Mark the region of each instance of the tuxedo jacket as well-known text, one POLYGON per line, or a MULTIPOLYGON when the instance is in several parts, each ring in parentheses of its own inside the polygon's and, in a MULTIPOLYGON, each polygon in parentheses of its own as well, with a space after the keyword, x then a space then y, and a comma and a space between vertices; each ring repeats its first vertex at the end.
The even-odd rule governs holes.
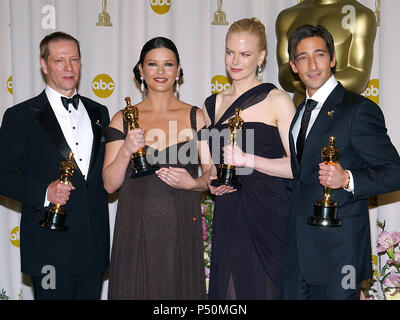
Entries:
POLYGON ((339 82, 323 105, 305 141, 301 164, 297 159, 292 131, 293 126, 299 116, 299 111, 304 107, 304 101, 299 107, 291 125, 289 137, 290 141, 291 165, 293 173, 290 224, 288 253, 296 251, 303 276, 308 283, 318 285, 340 284, 342 280, 352 270, 356 270, 356 283, 372 276, 371 257, 370 228, 368 212, 368 197, 400 189, 400 158, 387 133, 383 115, 378 105, 366 98, 345 89, 339 82), (339 162, 343 169, 351 171, 354 179, 354 194, 343 189, 332 190, 331 199, 338 203, 338 218, 342 220, 342 227, 321 227, 308 225, 307 218, 314 215, 314 203, 318 200, 323 200, 323 187, 319 184, 318 164, 322 162, 320 150, 328 145, 330 135, 336 138, 335 146, 340 150, 339 162), (293 246, 297 246, 295 251, 293 246))
POLYGON ((107 194, 103 187, 102 170, 105 148, 103 129, 109 125, 109 117, 107 108, 87 98, 81 96, 81 100, 86 109, 90 119, 94 137, 88 174, 86 181, 78 166, 70 181, 76 189, 71 191, 70 199, 62 208, 66 213, 65 225, 69 228, 67 232, 59 232, 42 229, 39 223, 45 216, 44 204, 47 187, 51 182, 60 178, 59 166, 61 161, 66 160, 70 150, 44 91, 40 95, 10 108, 5 112, 0 133, 0 193, 6 196, 22 202, 22 212, 20 226, 20 244, 22 272, 29 275, 41 275, 43 266, 49 265, 55 267, 56 275, 72 275, 88 271, 103 272, 109 268, 109 224, 107 194))

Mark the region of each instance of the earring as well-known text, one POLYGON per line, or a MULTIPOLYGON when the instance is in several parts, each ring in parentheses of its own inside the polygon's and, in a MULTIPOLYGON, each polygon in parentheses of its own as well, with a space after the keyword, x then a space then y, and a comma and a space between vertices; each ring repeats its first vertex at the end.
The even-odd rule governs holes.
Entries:
POLYGON ((263 72, 260 65, 257 65, 257 76, 260 81, 262 81, 263 72))
POLYGON ((140 88, 141 92, 144 92, 145 91, 144 80, 142 76, 139 78, 141 79, 141 83, 140 88))
POLYGON ((175 90, 178 95, 179 92, 179 88, 180 90, 179 85, 179 78, 177 75, 176 80, 176 86, 175 90))

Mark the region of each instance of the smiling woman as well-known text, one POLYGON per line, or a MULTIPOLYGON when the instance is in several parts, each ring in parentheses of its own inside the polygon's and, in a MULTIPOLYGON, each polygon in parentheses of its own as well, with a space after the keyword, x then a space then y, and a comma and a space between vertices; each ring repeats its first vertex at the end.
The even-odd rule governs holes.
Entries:
POLYGON ((147 89, 145 99, 136 105, 141 128, 129 130, 121 112, 116 113, 109 127, 105 129, 106 141, 106 153, 103 171, 104 187, 110 193, 119 189, 119 198, 112 251, 109 288, 109 299, 202 299, 206 297, 203 251, 201 208, 199 191, 207 190, 207 181, 210 164, 208 149, 201 146, 206 142, 197 141, 197 131, 204 126, 203 116, 200 110, 181 101, 174 96, 174 88, 183 74, 177 49, 171 40, 159 37, 149 40, 143 47, 139 61, 134 69, 134 73, 143 90, 147 89), (148 175, 132 180, 129 175, 132 170, 131 157, 140 147, 147 152, 149 162, 155 161, 161 168, 154 174, 148 175), (199 155, 203 175, 198 177, 199 155))
MULTIPOLYGON (((295 111, 294 106, 287 94, 279 90, 272 83, 262 83, 258 77, 266 56, 266 38, 264 25, 256 18, 239 20, 232 24, 226 36, 225 61, 226 70, 233 81, 231 87, 221 93, 208 97, 203 108, 208 128, 220 132, 226 129, 239 108, 243 122, 242 146, 228 145, 222 148, 224 157, 214 156, 220 150, 210 141, 211 149, 217 165, 222 163, 239 167, 251 168, 244 174, 237 176, 242 188, 238 190, 229 185, 214 187, 209 183, 210 192, 216 195, 213 220, 213 230, 209 298, 214 299, 279 299, 283 272, 284 246, 286 237, 287 205, 287 195, 284 182, 280 177, 291 178, 288 136, 289 126, 295 111), (253 132, 252 138, 247 138, 248 132, 253 132), (282 153, 285 149, 287 157, 282 153)), ((216 179, 215 174, 209 178, 216 179)))
POLYGON ((146 84, 147 88, 150 86, 156 90, 163 91, 168 90, 179 80, 179 76, 176 75, 180 73, 181 67, 177 65, 177 61, 172 51, 166 48, 160 48, 157 50, 152 50, 147 54, 145 59, 142 64, 138 65, 139 70, 141 75, 141 79, 146 79, 146 84))

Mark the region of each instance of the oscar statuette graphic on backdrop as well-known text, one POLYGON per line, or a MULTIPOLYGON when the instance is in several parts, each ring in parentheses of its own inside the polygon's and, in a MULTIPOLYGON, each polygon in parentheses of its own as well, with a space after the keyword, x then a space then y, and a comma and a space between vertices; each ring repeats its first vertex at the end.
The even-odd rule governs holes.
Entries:
POLYGON ((99 12, 98 21, 96 24, 98 26, 107 26, 105 27, 112 26, 112 25, 109 13, 106 12, 107 8, 107 0, 102 0, 102 11, 100 14, 99 12))
POLYGON ((229 23, 226 19, 226 13, 222 10, 223 0, 217 0, 217 11, 214 12, 214 16, 213 20, 212 25, 229 25, 229 23))

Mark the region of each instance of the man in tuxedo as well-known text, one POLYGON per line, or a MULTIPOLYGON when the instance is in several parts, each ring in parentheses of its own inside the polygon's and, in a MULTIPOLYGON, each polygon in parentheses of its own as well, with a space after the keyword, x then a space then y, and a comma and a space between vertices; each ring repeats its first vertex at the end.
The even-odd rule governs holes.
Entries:
POLYGON ((104 154, 104 143, 103 128, 109 124, 109 115, 106 107, 77 94, 77 87, 80 77, 81 58, 78 40, 62 32, 56 32, 46 36, 40 43, 40 59, 41 69, 47 84, 46 89, 39 95, 10 108, 5 112, 0 133, 0 193, 23 203, 20 227, 20 243, 22 272, 31 276, 35 299, 100 299, 104 272, 109 268, 109 227, 107 194, 104 189, 101 172, 104 154), (65 232, 59 232, 42 228, 40 222, 45 218, 45 209, 50 203, 62 205, 62 209, 66 211, 65 226, 69 229, 65 232), (77 169, 67 185, 60 182, 60 162, 66 160, 72 150, 77 169))
POLYGON ((285 299, 357 299, 359 285, 362 280, 372 277, 370 233, 367 197, 400 189, 400 158, 387 133, 382 112, 376 104, 363 96, 347 90, 335 79, 334 72, 336 57, 333 38, 326 28, 319 26, 303 25, 296 29, 289 41, 288 49, 292 71, 297 74, 306 87, 306 99, 299 107, 292 122, 290 130, 290 145, 293 179, 288 238, 287 258, 283 294, 285 299), (331 188, 331 200, 338 203, 337 218, 341 219, 342 225, 335 227, 309 225, 308 218, 314 215, 314 203, 324 198, 323 186, 331 188), (334 136, 336 140, 335 146, 340 152, 339 164, 324 164, 321 159, 321 149, 328 145, 330 136, 334 136))

